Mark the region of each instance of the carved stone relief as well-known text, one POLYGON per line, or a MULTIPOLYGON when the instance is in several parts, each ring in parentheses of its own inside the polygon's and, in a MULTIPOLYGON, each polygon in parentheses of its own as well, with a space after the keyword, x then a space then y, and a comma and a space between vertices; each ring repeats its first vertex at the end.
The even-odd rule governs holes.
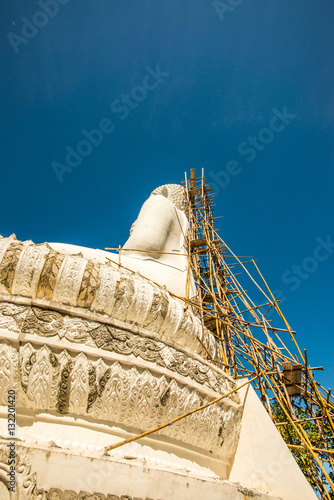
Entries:
POLYGON ((0 292, 8 296, 12 295, 28 297, 50 303, 50 310, 56 302, 58 310, 67 306, 85 309, 130 323, 155 332, 163 338, 172 338, 183 345, 188 345, 192 350, 205 357, 209 354, 214 359, 220 359, 221 355, 217 344, 212 335, 206 328, 202 329, 199 318, 189 309, 185 311, 183 302, 171 296, 164 287, 159 287, 136 273, 116 269, 114 263, 100 264, 84 258, 80 255, 64 255, 51 249, 47 243, 36 245, 29 241, 21 243, 12 236, 0 239, 0 292))
MULTIPOLYGON (((40 336, 64 338, 70 342, 83 343, 87 345, 127 356, 132 355, 166 368, 185 377, 189 377, 196 382, 220 393, 232 390, 235 386, 234 382, 229 379, 220 372, 176 349, 154 339, 142 336, 101 323, 88 321, 80 318, 68 316, 62 313, 29 306, 20 306, 10 303, 0 302, 0 325, 16 333, 36 334, 40 336)), ((238 395, 234 394, 230 397, 233 401, 238 402, 238 395)))
POLYGON ((92 494, 84 491, 77 492, 68 489, 64 490, 59 488, 54 487, 47 490, 43 488, 39 488, 37 481, 38 473, 32 471, 31 463, 26 455, 21 452, 15 451, 15 491, 11 493, 7 475, 8 469, 9 448, 5 445, 0 445, 0 481, 8 493, 7 497, 11 500, 91 500, 154 500, 148 498, 144 499, 140 497, 133 497, 126 494, 119 496, 111 493, 106 495, 98 492, 92 494))
POLYGON ((0 404, 6 406, 7 406, 8 402, 8 390, 13 389, 17 391, 19 383, 18 362, 18 353, 16 349, 9 344, 9 342, 4 342, 0 351, 0 404))
POLYGON ((0 481, 4 484, 8 491, 8 498, 11 500, 17 499, 28 500, 38 498, 47 500, 47 496, 37 496, 37 492, 36 490, 37 484, 36 473, 31 472, 31 465, 27 457, 15 451, 15 492, 10 492, 10 486, 8 483, 8 469, 9 447, 1 445, 0 448, 0 481))
MULTIPOLYGON (((0 358, 5 366, 4 375, 0 380, 0 394, 6 394, 5 390, 9 386, 17 388, 17 408, 24 407, 36 410, 53 410, 61 414, 80 415, 92 415, 96 421, 108 421, 121 426, 134 428, 142 431, 154 427, 203 404, 212 399, 194 389, 153 371, 102 359, 92 360, 83 353, 75 354, 64 349, 55 351, 46 345, 36 347, 30 343, 21 344, 15 355, 15 348, 3 342, 0 347, 0 358)), ((204 450, 211 450, 215 456, 227 458, 233 454, 240 423, 240 413, 239 409, 222 402, 213 407, 194 414, 159 432, 182 442, 204 450), (231 434, 235 439, 229 440, 231 434)))

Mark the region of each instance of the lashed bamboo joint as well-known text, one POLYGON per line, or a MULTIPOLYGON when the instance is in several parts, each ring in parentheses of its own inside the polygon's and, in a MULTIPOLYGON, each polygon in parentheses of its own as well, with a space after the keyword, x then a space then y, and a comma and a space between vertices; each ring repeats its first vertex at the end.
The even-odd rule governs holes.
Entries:
POLYGON ((334 405, 331 389, 327 390, 314 380, 313 370, 308 363, 306 349, 303 354, 297 343, 294 332, 286 320, 278 305, 279 301, 275 298, 253 259, 242 262, 219 236, 214 227, 212 195, 203 175, 198 178, 192 169, 189 181, 186 176, 184 184, 188 194, 189 242, 189 262, 197 285, 197 296, 190 301, 200 317, 203 325, 211 330, 220 346, 223 357, 222 365, 229 374, 236 378, 255 375, 254 386, 267 410, 315 491, 323 498, 331 498, 334 491, 333 476, 334 420, 334 405), (241 279, 248 278, 265 299, 261 305, 255 304, 241 284, 241 279), (264 286, 259 285, 245 265, 252 263, 264 286), (237 265, 242 271, 242 278, 238 280, 232 270, 237 265), (272 324, 268 314, 275 316, 276 323, 281 323, 280 327, 272 324), (289 334, 287 339, 282 340, 278 333, 289 334))
MULTIPOLYGON (((334 429, 334 402, 332 394, 315 380, 313 372, 323 368, 310 366, 306 350, 302 351, 297 342, 297 334, 289 325, 254 259, 249 256, 236 256, 218 234, 213 213, 213 197, 203 175, 197 179, 193 169, 183 188, 176 185, 176 193, 183 192, 179 212, 165 196, 155 197, 168 189, 163 186, 155 190, 149 200, 150 216, 161 203, 173 215, 168 221, 182 238, 157 244, 155 236, 162 224, 160 215, 154 219, 149 236, 140 230, 141 218, 124 247, 113 248, 114 254, 78 247, 18 242, 15 237, 1 239, 1 325, 4 338, 2 344, 2 388, 17 387, 24 431, 41 444, 38 456, 67 456, 73 465, 70 480, 79 473, 84 483, 85 473, 78 464, 89 462, 74 449, 49 450, 38 436, 44 425, 56 436, 63 435, 63 421, 78 433, 86 444, 87 437, 100 446, 101 441, 110 455, 95 457, 99 465, 108 464, 108 478, 116 477, 115 469, 137 495, 137 481, 155 489, 162 476, 158 470, 155 481, 147 477, 147 470, 155 474, 157 461, 165 452, 164 486, 176 478, 180 459, 195 465, 192 495, 184 495, 188 486, 181 474, 176 484, 186 487, 177 495, 197 499, 208 497, 196 491, 202 480, 200 466, 209 463, 210 477, 204 487, 223 498, 227 480, 238 499, 251 491, 251 495, 291 500, 313 500, 314 494, 293 459, 292 454, 318 496, 333 499, 334 429), (137 449, 136 475, 123 463, 119 463, 115 449, 142 438, 148 439, 130 446, 137 449), (272 469, 281 466, 280 475, 272 476, 272 469), (138 464, 145 446, 145 465, 138 464), (36 422, 36 428, 30 425, 32 416, 36 422), (255 289, 257 301, 250 299, 255 289)), ((3 402, 7 393, 3 388, 0 393, 3 402)), ((154 498, 163 498, 156 488, 154 498)), ((17 446, 31 446, 21 442, 17 446)))
MULTIPOLYGON (((188 243, 188 281, 186 298, 182 299, 200 319, 202 324, 213 333, 220 347, 223 361, 211 360, 217 363, 230 375, 236 379, 250 377, 246 383, 252 383, 266 409, 315 491, 323 498, 331 499, 334 488, 333 478, 334 452, 334 404, 331 389, 327 390, 314 380, 313 371, 322 367, 311 368, 308 364, 306 349, 303 356, 295 338, 296 332, 292 330, 279 307, 279 301, 274 296, 253 259, 243 262, 239 259, 248 257, 237 257, 216 232, 214 225, 211 188, 205 184, 204 174, 197 179, 193 168, 189 179, 185 178, 188 203, 187 214, 189 220, 188 243), (266 300, 260 305, 255 304, 232 271, 235 266, 240 266, 242 272, 261 293, 266 300), (264 290, 256 281, 246 267, 249 262, 253 264, 264 285, 264 290), (191 271, 195 280, 197 293, 196 297, 189 297, 191 271), (280 321, 281 327, 270 325, 269 314, 276 313, 276 321, 280 321), (289 334, 289 338, 283 341, 277 333, 289 334), (297 348, 297 354, 292 353, 293 348, 297 348)), ((107 447, 108 451, 155 432, 213 404, 226 396, 222 396, 210 403, 178 416, 173 420, 123 441, 107 447)))

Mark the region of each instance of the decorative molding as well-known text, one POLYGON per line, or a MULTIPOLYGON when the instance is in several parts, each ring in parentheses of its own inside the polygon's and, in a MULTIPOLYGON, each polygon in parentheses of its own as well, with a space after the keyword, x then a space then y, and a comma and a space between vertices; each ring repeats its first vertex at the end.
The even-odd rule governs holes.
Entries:
POLYGON ((59 303, 68 304, 66 305, 76 306, 79 293, 82 288, 85 269, 89 261, 79 256, 75 256, 67 255, 63 261, 59 273, 53 295, 53 301, 59 303))
POLYGON ((8 468, 8 461, 10 450, 8 446, 0 445, 0 481, 4 484, 8 491, 8 496, 11 500, 18 499, 27 500, 34 499, 47 500, 48 497, 42 492, 42 496, 37 496, 37 478, 36 473, 31 471, 31 465, 28 459, 25 455, 15 451, 15 492, 10 492, 7 478, 8 468))
POLYGON ((222 359, 218 345, 213 336, 207 329, 202 327, 199 319, 190 308, 184 309, 184 303, 179 299, 172 297, 164 287, 160 287, 136 273, 130 272, 122 268, 118 269, 115 263, 101 264, 78 255, 66 255, 52 250, 47 243, 36 245, 30 241, 20 242, 13 236, 0 239, 0 293, 8 296, 8 302, 12 296, 30 297, 36 301, 43 301, 43 305, 66 312, 66 306, 78 308, 78 317, 81 309, 86 309, 98 315, 117 319, 155 332, 163 339, 170 338, 194 351, 205 358, 209 352, 212 359, 222 359))
MULTIPOLYGON (((212 393, 224 394, 235 387, 235 382, 204 359, 208 352, 213 359, 220 359, 219 348, 212 334, 201 326, 199 318, 181 300, 171 296, 165 287, 160 287, 136 273, 117 268, 114 263, 102 264, 85 258, 81 255, 64 255, 50 248, 48 244, 36 245, 29 241, 22 243, 12 237, 0 239, 0 328, 6 330, 7 340, 0 345, 0 394, 6 398, 9 387, 17 391, 17 412, 24 410, 74 416, 125 429, 129 432, 147 430, 212 400, 212 393), (30 300, 42 307, 26 304, 30 300)), ((229 460, 234 454, 240 428, 241 412, 238 395, 234 394, 225 400, 190 416, 156 434, 165 436, 182 446, 186 445, 206 453, 209 449, 215 458, 229 460)))
POLYGON ((15 277, 13 281, 12 292, 14 295, 18 295, 30 297, 35 295, 37 287, 44 264, 46 256, 50 250, 46 245, 28 245, 22 252, 17 266, 17 270, 15 273, 15 277))
POLYGON ((41 272, 40 278, 37 289, 36 297, 40 299, 52 300, 53 292, 55 288, 58 274, 65 256, 65 255, 57 252, 50 248, 49 252, 45 259, 45 263, 41 272))
MULTIPOLYGON (((6 249, 3 256, 1 263, 0 272, 0 291, 6 293, 10 293, 11 292, 17 265, 19 260, 20 255, 24 247, 23 243, 15 240, 13 242, 11 237, 10 245, 6 249)), ((2 241, 3 245, 5 243, 2 241)))
MULTIPOLYGON (((8 492, 8 498, 11 500, 65 500, 146 500, 140 497, 133 497, 126 494, 119 496, 112 494, 105 494, 96 492, 92 494, 84 491, 78 493, 73 490, 66 490, 55 487, 49 488, 48 490, 38 487, 37 480, 37 473, 32 471, 32 466, 26 455, 29 451, 28 449, 22 452, 15 451, 15 492, 10 492, 7 476, 8 468, 9 448, 5 445, 0 445, 0 482, 5 485, 8 492)), ((152 500, 154 499, 145 499, 152 500)))
MULTIPOLYGON (((163 367, 184 377, 188 377, 196 382, 209 388, 219 393, 230 391, 235 387, 235 383, 219 371, 162 342, 111 326, 74 317, 58 312, 30 306, 21 306, 10 303, 0 302, 0 326, 16 333, 31 334, 47 338, 52 337, 63 338, 70 342, 85 344, 91 347, 96 347, 102 350, 112 352, 126 356, 132 355, 136 357, 163 367)), ((239 400, 234 393, 230 398, 238 404, 239 400)))
POLYGON ((13 389, 16 391, 18 390, 19 382, 19 369, 18 354, 17 350, 13 347, 6 341, 4 341, 1 347, 0 354, 0 404, 6 406, 8 405, 8 390, 13 389))
MULTIPOLYGON (((35 346, 29 342, 19 345, 15 354, 15 348, 7 343, 0 344, 0 357, 6 366, 5 377, 0 379, 0 393, 4 394, 10 383, 17 391, 17 412, 20 408, 28 408, 37 412, 41 411, 52 410, 56 413, 91 417, 96 421, 110 422, 110 424, 143 431, 156 426, 203 404, 209 401, 211 397, 171 378, 143 368, 132 367, 119 361, 108 361, 101 358, 95 360, 83 353, 72 353, 65 349, 51 349, 48 345, 35 346)), ((209 450, 217 457, 227 459, 233 456, 239 431, 241 412, 239 408, 222 401, 218 404, 194 414, 158 433, 201 450, 209 450)))

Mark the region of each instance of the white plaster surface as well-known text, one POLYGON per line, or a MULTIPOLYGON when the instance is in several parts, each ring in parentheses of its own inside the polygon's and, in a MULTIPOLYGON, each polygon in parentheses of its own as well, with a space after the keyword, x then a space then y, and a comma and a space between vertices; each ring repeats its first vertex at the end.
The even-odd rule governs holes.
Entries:
MULTIPOLYGON (((29 445, 29 460, 32 472, 36 472, 37 480, 37 487, 49 490, 55 488, 93 494, 116 495, 120 497, 128 495, 132 498, 156 500, 223 500, 278 500, 273 497, 245 489, 238 485, 223 481, 218 478, 207 479, 195 477, 188 470, 176 472, 168 470, 159 464, 149 467, 129 457, 119 460, 90 453, 78 453, 53 447, 40 447, 29 445)), ((27 446, 18 444, 17 449, 22 456, 26 454, 27 446)))
POLYGON ((243 389, 246 394, 239 441, 234 461, 229 478, 230 481, 246 485, 250 488, 255 488, 265 493, 280 497, 286 500, 313 500, 317 498, 286 445, 279 432, 274 425, 252 387, 243 389))
MULTIPOLYGON (((64 450, 70 450, 81 453, 94 453, 101 457, 105 446, 116 443, 132 435, 117 427, 100 424, 94 425, 84 420, 68 416, 56 418, 46 414, 40 414, 34 418, 19 415, 16 430, 16 438, 30 446, 46 446, 50 447, 50 443, 64 450)), ((148 466, 160 466, 175 471, 181 471, 189 473, 196 477, 207 478, 217 477, 217 473, 226 474, 224 463, 217 460, 211 460, 181 447, 176 447, 167 443, 158 443, 149 438, 130 443, 110 452, 110 456, 117 461, 126 457, 130 460, 136 460, 148 466), (217 472, 213 471, 210 467, 213 463, 217 463, 217 472), (172 452, 173 448, 178 454, 172 452)), ((7 420, 5 416, 0 419, 0 433, 1 437, 7 437, 7 420)))
POLYGON ((113 252, 60 243, 48 243, 54 250, 70 255, 81 253, 84 257, 104 264, 112 260, 116 265, 120 264, 131 271, 137 272, 161 286, 166 286, 167 290, 181 297, 185 297, 187 293, 187 280, 190 278, 189 295, 194 296, 196 292, 192 276, 188 271, 188 262, 186 240, 188 229, 188 222, 185 214, 180 210, 167 198, 159 195, 151 195, 142 207, 129 238, 121 250, 121 256, 113 252))
MULTIPOLYGON (((176 263, 171 261, 179 258, 172 255, 169 263, 154 259, 155 258, 144 256, 140 252, 134 253, 125 250, 121 252, 120 264, 125 268, 135 272, 139 272, 142 276, 156 283, 161 286, 166 286, 167 290, 181 297, 185 297, 186 287, 187 265, 185 261, 180 268, 174 265, 176 263)), ((119 257, 116 253, 98 249, 93 249, 86 247, 63 243, 53 242, 49 243, 50 247, 59 252, 69 255, 73 255, 81 253, 83 257, 98 262, 105 264, 111 261, 115 262, 115 269, 118 267, 119 257)), ((192 284, 191 295, 194 295, 194 289, 192 284)))

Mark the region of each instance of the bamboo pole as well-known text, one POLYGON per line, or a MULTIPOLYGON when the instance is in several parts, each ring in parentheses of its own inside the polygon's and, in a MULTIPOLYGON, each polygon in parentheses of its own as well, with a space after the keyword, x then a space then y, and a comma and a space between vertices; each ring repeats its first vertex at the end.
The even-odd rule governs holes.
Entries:
POLYGON ((131 437, 109 446, 105 447, 105 451, 106 453, 112 450, 134 441, 154 433, 166 427, 171 425, 184 418, 202 410, 213 405, 217 403, 223 399, 229 396, 238 390, 251 383, 257 377, 253 377, 253 378, 247 381, 225 394, 208 403, 204 404, 197 408, 189 411, 175 418, 170 421, 160 425, 156 427, 131 437))
MULTIPOLYGON (((324 453, 328 453, 334 455, 334 450, 323 449, 314 447, 309 447, 314 451, 324 453)), ((288 447, 293 448, 307 450, 309 450, 309 448, 305 448, 304 446, 298 445, 287 444, 288 447)))
POLYGON ((327 442, 328 431, 333 431, 333 417, 334 403, 330 393, 314 380, 313 373, 301 351, 294 336, 296 332, 291 329, 268 285, 255 262, 250 256, 236 256, 219 236, 213 226, 214 220, 211 201, 206 191, 204 173, 202 177, 194 181, 200 195, 193 206, 192 223, 199 238, 206 242, 206 246, 192 253, 197 263, 193 268, 198 289, 212 297, 212 303, 191 304, 200 312, 202 318, 215 320, 218 341, 225 353, 229 353, 229 363, 218 363, 234 370, 233 375, 256 372, 253 384, 256 390, 260 392, 268 411, 278 428, 286 428, 292 440, 289 430, 291 426, 301 443, 295 451, 302 450, 310 458, 308 463, 301 452, 300 459, 306 468, 313 477, 320 491, 329 498, 324 481, 318 473, 317 466, 325 478, 329 485, 333 486, 321 460, 325 461, 333 466, 332 455, 327 442), (305 364, 305 370, 301 373, 305 380, 305 390, 299 403, 291 400, 284 383, 282 371, 282 361, 298 363, 300 358, 305 364), (232 270, 235 266, 239 266, 266 299, 266 303, 259 306, 254 303, 240 284, 232 270), (314 448, 302 423, 314 420, 325 448, 314 448), (245 266, 248 262, 241 262, 242 258, 251 260, 265 285, 266 292, 255 280, 245 266), (271 401, 277 401, 288 422, 275 422, 275 417, 271 412, 271 401), (286 329, 272 327, 265 316, 273 309, 284 324, 286 329), (293 344, 297 348, 298 354, 292 354, 287 344, 278 336, 279 332, 288 332, 293 344), (267 345, 254 336, 252 328, 261 329, 267 340, 267 345), (305 419, 296 418, 295 409, 302 410, 305 402, 305 419), (247 321, 242 315, 249 312, 254 321, 247 321), (233 288, 238 292, 232 296, 225 294, 233 288), (269 307, 264 316, 259 310, 265 306, 269 307), (220 269, 223 273, 225 285, 221 284, 220 269), (226 257, 231 257, 234 261, 227 264, 226 257), (314 412, 321 410, 321 417, 314 412), (260 368, 265 375, 259 373, 260 368), (316 452, 322 453, 320 458, 316 452))

